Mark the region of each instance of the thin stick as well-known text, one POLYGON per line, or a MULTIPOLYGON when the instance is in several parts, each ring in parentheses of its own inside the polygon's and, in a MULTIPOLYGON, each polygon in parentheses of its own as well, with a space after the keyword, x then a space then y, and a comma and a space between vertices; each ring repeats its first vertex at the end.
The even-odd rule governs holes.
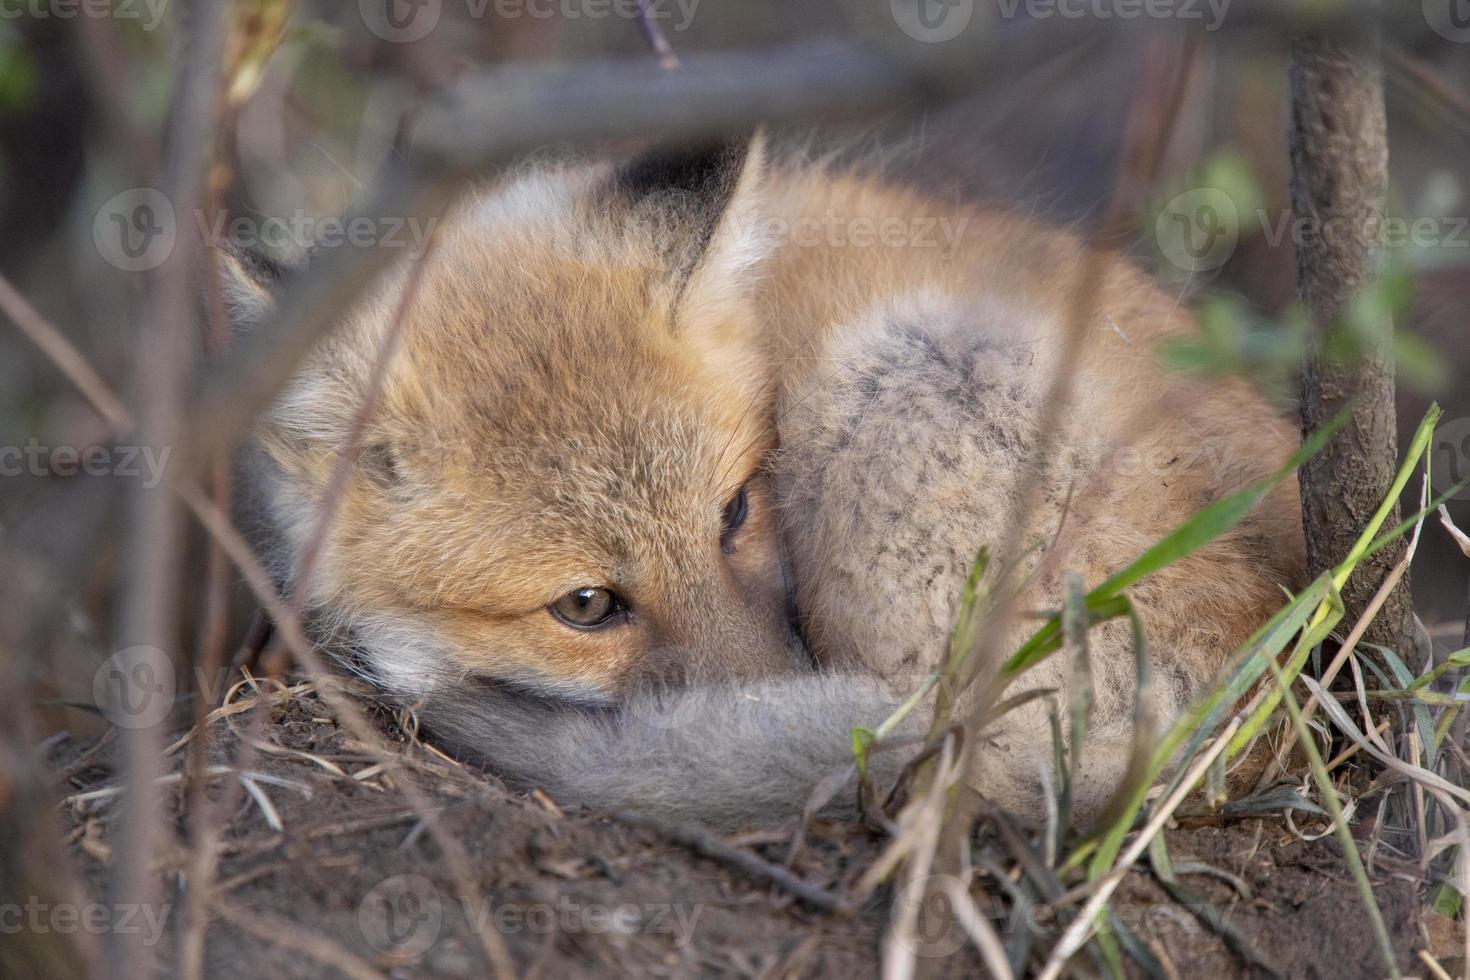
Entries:
POLYGON ((798 877, 784 867, 766 861, 751 852, 735 847, 695 825, 677 824, 631 812, 621 811, 611 814, 617 819, 632 826, 648 829, 691 848, 702 855, 722 861, 753 875, 771 881, 815 908, 846 915, 852 914, 854 910, 847 900, 798 877))
MULTIPOLYGON (((147 278, 130 381, 132 396, 137 400, 136 437, 141 445, 161 448, 177 444, 182 429, 191 363, 195 277, 193 238, 182 234, 176 246, 147 278)), ((133 485, 127 499, 120 614, 116 635, 120 645, 166 651, 175 648, 183 554, 182 521, 175 492, 181 481, 177 467, 165 467, 157 486, 133 485)), ((214 115, 213 94, 217 91, 226 32, 224 7, 208 3, 191 9, 177 24, 187 56, 175 80, 169 142, 164 152, 160 185, 165 196, 183 212, 201 203, 214 115)), ((158 901, 159 882, 152 867, 154 852, 166 823, 160 819, 160 796, 153 782, 161 763, 162 719, 126 729, 122 738, 128 781, 112 873, 115 901, 146 909, 158 901)), ((116 976, 128 980, 146 980, 156 973, 157 950, 137 937, 119 933, 111 941, 116 976)))
POLYGON ((438 241, 440 224, 436 221, 423 249, 413 263, 394 312, 393 318, 377 352, 366 389, 341 453, 336 461, 317 515, 317 520, 294 574, 291 599, 293 609, 299 614, 306 607, 310 580, 350 477, 360 457, 364 434, 375 407, 390 365, 396 352, 427 267, 438 241))
POLYGON ((4 275, 0 273, 0 308, 67 378, 117 434, 133 429, 134 419, 129 411, 76 347, 52 324, 48 321, 21 295, 4 275))
POLYGON ((646 40, 659 59, 660 65, 664 70, 674 70, 680 68, 681 62, 664 34, 662 28, 655 19, 647 0, 638 0, 639 25, 646 40))
POLYGON ((302 928, 287 920, 275 917, 261 917, 219 897, 213 897, 209 904, 223 919, 259 940, 270 945, 300 953, 321 965, 334 969, 356 980, 385 980, 384 974, 376 970, 367 962, 328 937, 302 928))
MULTIPOLYGON (((203 618, 195 661, 202 682, 195 698, 194 729, 200 736, 191 742, 186 765, 193 777, 188 784, 189 837, 192 846, 188 869, 185 930, 179 953, 180 973, 187 980, 204 980, 207 905, 215 864, 215 828, 226 826, 228 810, 210 811, 203 780, 197 778, 207 764, 207 730, 216 679, 223 679, 229 625, 230 565, 217 541, 207 541, 206 578, 203 618)), ((212 220, 225 214, 224 193, 232 178, 232 161, 229 156, 236 116, 224 94, 228 81, 222 73, 214 95, 211 160, 207 176, 208 212, 212 220)), ((228 343, 229 327, 225 304, 220 249, 211 246, 203 252, 207 299, 207 321, 204 333, 205 349, 215 356, 224 350, 228 343)), ((227 513, 232 509, 233 489, 230 454, 219 451, 210 471, 211 493, 216 506, 227 513)), ((221 800, 235 806, 235 793, 226 791, 221 800)), ((232 31, 242 29, 238 19, 232 19, 232 31)))

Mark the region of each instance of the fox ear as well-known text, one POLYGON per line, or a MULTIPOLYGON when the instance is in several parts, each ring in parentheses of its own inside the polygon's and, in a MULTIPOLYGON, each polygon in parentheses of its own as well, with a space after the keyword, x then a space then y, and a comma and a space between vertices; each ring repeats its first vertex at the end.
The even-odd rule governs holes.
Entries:
POLYGON ((759 131, 747 139, 652 151, 620 169, 615 176, 616 191, 659 233, 660 245, 675 283, 675 313, 698 318, 703 310, 718 310, 743 299, 749 282, 772 245, 762 219, 762 188, 765 166, 765 136, 759 131))
MULTIPOLYGON (((217 275, 221 299, 232 328, 237 334, 252 332, 272 311, 277 293, 288 274, 287 267, 273 259, 234 243, 225 243, 214 247, 216 263, 205 263, 205 275, 217 275)), ((204 287, 205 303, 213 302, 209 291, 216 287, 206 280, 204 287)))

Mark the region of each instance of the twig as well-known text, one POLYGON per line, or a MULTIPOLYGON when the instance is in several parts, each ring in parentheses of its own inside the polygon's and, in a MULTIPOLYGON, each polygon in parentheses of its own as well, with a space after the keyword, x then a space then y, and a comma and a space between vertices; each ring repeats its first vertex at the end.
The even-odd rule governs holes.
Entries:
POLYGON ((291 602, 298 615, 305 609, 310 591, 310 581, 348 481, 355 469, 361 454, 363 436, 376 405, 389 367, 396 352, 425 273, 439 239, 439 225, 437 219, 422 251, 415 258, 397 303, 392 320, 379 346, 364 393, 341 453, 334 465, 325 493, 317 510, 316 523, 302 551, 302 555, 293 575, 291 602))
POLYGON ((661 27, 656 21, 647 0, 638 0, 639 25, 646 40, 659 59, 661 67, 666 70, 674 70, 680 68, 681 62, 669 43, 661 27))
POLYGON ((285 919, 258 916, 215 895, 208 904, 224 919, 262 942, 299 953, 322 965, 339 971, 355 980, 385 980, 384 976, 367 962, 325 935, 306 930, 285 919))
MULTIPOLYGON (((193 335, 194 247, 187 234, 148 277, 130 383, 137 406, 136 435, 141 446, 175 446, 181 433, 193 335)), ((175 491, 180 479, 176 467, 165 467, 156 487, 133 486, 127 501, 127 533, 122 554, 127 573, 122 580, 118 636, 122 646, 169 650, 175 646, 182 553, 182 526, 175 491)), ((206 3, 191 8, 178 24, 187 58, 175 81, 170 131, 172 138, 164 153, 160 185, 165 197, 188 210, 202 201, 213 111, 226 33, 224 6, 206 3)), ((155 903, 159 885, 152 868, 154 848, 164 825, 158 816, 158 800, 153 781, 161 762, 160 723, 131 727, 122 736, 130 789, 125 798, 113 875, 115 900, 145 909, 155 903)), ((146 980, 155 974, 156 950, 136 937, 119 933, 111 938, 120 979, 146 980)))
MULTIPOLYGON (((184 980, 204 980, 207 902, 215 869, 217 829, 227 825, 226 817, 235 805, 235 794, 226 790, 217 810, 211 811, 201 779, 189 782, 188 810, 191 853, 188 869, 185 930, 178 965, 184 980)), ((203 772, 207 755, 207 728, 215 679, 223 677, 229 622, 230 565, 217 541, 207 541, 206 576, 203 617, 195 663, 204 684, 196 693, 194 727, 200 736, 191 743, 187 764, 191 773, 203 772)), ((219 77, 213 100, 213 125, 207 181, 207 210, 210 220, 223 220, 226 209, 224 195, 233 175, 234 132, 238 117, 235 102, 225 95, 240 66, 233 63, 219 77)), ((208 247, 203 251, 207 312, 204 336, 206 350, 216 356, 226 348, 230 331, 225 301, 221 253, 219 247, 208 247)), ((215 505, 227 513, 232 509, 233 491, 230 453, 219 451, 208 474, 215 505)), ((232 17, 226 50, 237 53, 242 36, 248 30, 240 17, 232 17)), ((242 779, 240 785, 253 794, 275 829, 282 829, 268 801, 251 783, 242 779)), ((248 769, 250 760, 241 760, 237 768, 248 769)), ((249 18, 248 23, 259 24, 259 18, 249 18)))
POLYGON ((850 916, 854 911, 849 901, 798 877, 785 868, 767 861, 750 852, 733 846, 697 826, 671 823, 637 813, 619 811, 612 814, 618 820, 629 825, 651 830, 691 848, 702 855, 730 864, 750 874, 769 880, 817 909, 850 916))
POLYGON ((0 273, 0 308, 69 380, 117 434, 132 429, 134 422, 131 414, 76 347, 53 325, 48 321, 21 295, 4 275, 0 273))

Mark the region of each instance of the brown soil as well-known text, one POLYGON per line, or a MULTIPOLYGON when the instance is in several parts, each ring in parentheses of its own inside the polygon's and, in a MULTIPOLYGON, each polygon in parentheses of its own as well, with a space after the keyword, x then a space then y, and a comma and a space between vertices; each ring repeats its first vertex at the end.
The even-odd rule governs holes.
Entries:
MULTIPOLYGON (((257 753, 249 769, 292 782, 291 787, 260 783, 284 829, 272 830, 259 806, 237 790, 233 819, 221 831, 220 892, 227 905, 216 908, 207 929, 206 976, 297 977, 336 975, 322 960, 326 939, 393 977, 474 977, 488 975, 474 920, 501 936, 521 974, 541 976, 809 976, 853 978, 877 974, 889 896, 882 891, 849 915, 816 909, 767 880, 651 831, 592 814, 569 812, 411 746, 404 751, 417 783, 440 811, 443 826, 464 845, 484 896, 481 905, 459 901, 449 868, 400 793, 386 776, 348 779, 300 755, 257 753)), ((1300 841, 1276 818, 1169 830, 1169 850, 1186 886, 1220 914, 1264 960, 1288 977, 1377 977, 1385 974, 1365 911, 1334 841, 1300 841), (1236 877, 1238 884, 1188 868, 1190 863, 1209 865, 1236 877)), ((1132 873, 1116 895, 1116 913, 1174 976, 1201 977, 1260 975, 1141 869, 1132 873)), ((862 826, 822 823, 812 827, 793 874, 831 893, 845 894, 883 845, 881 835, 862 826)), ((370 768, 372 760, 335 725, 325 704, 307 695, 278 708, 265 733, 279 747, 315 755, 351 774, 370 768)), ((116 806, 72 803, 64 812, 90 887, 101 892, 116 806)), ((1423 946, 1415 884, 1385 879, 1376 892, 1406 972, 1420 972, 1414 951, 1423 946)), ((938 976, 979 976, 979 962, 956 923, 942 921, 929 939, 922 965, 938 976)), ((165 862, 168 914, 159 948, 165 975, 174 975, 186 898, 177 886, 189 855, 181 846, 165 862)), ((114 785, 107 748, 66 784, 68 794, 114 785)), ((1065 927, 1066 911, 1026 916, 1036 935, 1033 967, 1065 927)), ((790 835, 765 834, 731 841, 777 865, 785 860, 790 835)), ((184 838, 183 791, 175 784, 168 803, 180 839, 184 838)), ((88 747, 68 744, 57 751, 57 768, 72 766, 88 747)), ((227 732, 210 750, 223 763, 237 741, 227 732)), ((1085 957, 1078 960, 1082 976, 1098 972, 1085 957)), ((224 784, 216 780, 209 795, 218 800, 224 784)))

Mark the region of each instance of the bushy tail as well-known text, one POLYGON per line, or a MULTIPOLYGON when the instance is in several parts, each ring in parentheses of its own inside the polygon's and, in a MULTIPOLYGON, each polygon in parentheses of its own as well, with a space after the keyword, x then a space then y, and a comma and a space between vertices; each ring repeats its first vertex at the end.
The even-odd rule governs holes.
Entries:
MULTIPOLYGON (((800 813, 818 782, 852 763, 851 730, 856 726, 875 726, 894 711, 900 699, 875 678, 852 674, 810 674, 737 685, 651 691, 631 696, 616 707, 584 707, 536 697, 489 683, 473 682, 440 689, 419 703, 419 715, 430 738, 466 761, 477 763, 522 786, 540 786, 557 801, 606 810, 625 810, 669 820, 696 821, 718 828, 770 825, 800 813)), ((871 771, 880 786, 890 786, 910 751, 875 752, 871 771)), ((834 796, 829 810, 852 810, 854 794, 850 788, 834 796)), ((900 736, 922 735, 922 718, 912 717, 900 736)))

